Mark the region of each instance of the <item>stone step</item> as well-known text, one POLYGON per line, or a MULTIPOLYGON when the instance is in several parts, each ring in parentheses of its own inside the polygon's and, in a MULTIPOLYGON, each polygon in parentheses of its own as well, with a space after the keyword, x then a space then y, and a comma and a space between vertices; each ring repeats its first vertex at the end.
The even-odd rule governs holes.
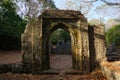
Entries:
POLYGON ((49 70, 43 71, 42 75, 43 74, 48 75, 53 75, 51 74, 56 75, 82 75, 82 72, 77 70, 70 69, 62 70, 58 70, 52 69, 54 70, 49 70))

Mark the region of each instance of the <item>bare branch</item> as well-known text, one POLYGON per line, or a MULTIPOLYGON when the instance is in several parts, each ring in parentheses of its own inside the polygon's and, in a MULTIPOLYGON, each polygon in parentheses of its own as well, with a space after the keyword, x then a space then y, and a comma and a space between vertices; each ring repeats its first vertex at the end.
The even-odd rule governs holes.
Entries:
POLYGON ((99 0, 84 0, 81 2, 88 3, 95 2, 99 0))
MULTIPOLYGON (((101 1, 107 4, 108 5, 120 5, 120 0, 116 1, 112 0, 114 1, 108 0, 100 0, 101 1)), ((81 0, 81 2, 87 3, 99 1, 99 0, 85 0, 81 0)))
POLYGON ((107 4, 108 5, 120 5, 120 1, 117 1, 111 2, 108 0, 109 1, 105 0, 100 0, 103 2, 107 4))

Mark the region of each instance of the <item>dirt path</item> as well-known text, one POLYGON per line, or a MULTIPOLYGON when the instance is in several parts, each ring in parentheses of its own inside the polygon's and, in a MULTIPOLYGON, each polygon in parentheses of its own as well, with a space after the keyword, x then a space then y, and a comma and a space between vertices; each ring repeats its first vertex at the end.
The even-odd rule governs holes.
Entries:
POLYGON ((101 71, 96 71, 98 72, 94 72, 90 74, 86 75, 61 75, 63 76, 57 75, 39 75, 25 74, 11 74, 13 73, 0 74, 0 80, 108 80, 102 75, 101 71))
POLYGON ((16 51, 0 51, 0 64, 14 63, 17 63, 21 61, 22 59, 21 55, 22 57, 21 51, 20 51, 14 50, 16 51))
MULTIPOLYGON (((106 80, 106 79, 103 75, 101 71, 97 70, 99 71, 96 71, 90 74, 86 75, 68 75, 64 74, 64 72, 58 75, 40 75, 24 74, 16 74, 8 73, 0 74, 0 80, 106 80)), ((72 68, 72 56, 70 55, 51 55, 50 58, 50 69, 59 69, 59 70, 61 69, 72 68)), ((22 57, 21 51, 0 51, 0 64, 15 63, 20 63, 18 62, 22 61, 21 55, 22 57)))
MULTIPOLYGON (((61 55, 54 54, 50 55, 50 69, 67 69, 72 68, 72 56, 70 55, 61 55)), ((0 64, 14 63, 20 63, 18 62, 22 61, 22 56, 21 58, 22 54, 21 51, 0 51, 0 64)))
POLYGON ((71 69, 72 67, 72 55, 62 55, 52 54, 50 57, 50 69, 71 69))

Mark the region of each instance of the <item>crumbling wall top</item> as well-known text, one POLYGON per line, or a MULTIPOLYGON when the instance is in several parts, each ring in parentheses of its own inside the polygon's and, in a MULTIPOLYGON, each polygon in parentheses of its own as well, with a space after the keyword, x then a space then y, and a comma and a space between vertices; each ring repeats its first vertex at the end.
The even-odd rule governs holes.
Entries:
POLYGON ((71 10, 45 10, 41 15, 40 17, 45 18, 81 18, 86 20, 86 19, 83 14, 80 13, 82 12, 71 10))

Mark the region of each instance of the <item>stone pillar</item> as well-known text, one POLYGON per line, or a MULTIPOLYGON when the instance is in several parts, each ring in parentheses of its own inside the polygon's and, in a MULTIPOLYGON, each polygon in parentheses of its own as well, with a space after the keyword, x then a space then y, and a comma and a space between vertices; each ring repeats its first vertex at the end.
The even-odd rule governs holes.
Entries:
POLYGON ((80 25, 82 26, 78 25, 78 28, 76 29, 71 29, 70 32, 71 38, 71 42, 72 46, 71 44, 72 49, 73 61, 73 67, 75 70, 79 70, 81 73, 86 74, 90 72, 90 63, 89 59, 90 61, 89 52, 89 46, 88 31, 88 26, 85 24, 80 25), (80 30, 79 28, 80 26, 80 30))
POLYGON ((105 53, 106 55, 105 41, 105 29, 104 25, 96 25, 98 26, 94 26, 94 37, 95 41, 94 39, 95 46, 96 60, 98 63, 99 63, 106 60, 105 53))
POLYGON ((105 32, 104 25, 96 25, 98 26, 94 25, 93 26, 89 26, 89 42, 90 46, 89 44, 90 49, 89 47, 90 51, 90 65, 91 71, 95 70, 95 69, 100 67, 100 62, 105 61, 106 60, 105 56, 106 52, 105 45, 105 32))
POLYGON ((83 74, 86 74, 90 72, 90 60, 89 47, 89 41, 88 32, 88 28, 87 24, 83 24, 85 25, 82 25, 81 29, 80 27, 81 33, 82 37, 81 35, 82 45, 82 68, 83 66, 82 70, 83 74))
POLYGON ((40 20, 35 22, 33 29, 33 43, 32 41, 33 47, 33 52, 32 50, 33 58, 33 73, 41 73, 42 71, 42 52, 43 54, 42 49, 42 17, 40 20))
POLYGON ((50 32, 48 31, 47 33, 47 31, 43 33, 42 41, 43 39, 42 44, 42 51, 43 49, 42 58, 42 70, 46 70, 50 68, 50 56, 49 52, 50 54, 49 49, 50 49, 49 46, 49 38, 50 32))
POLYGON ((21 39, 22 43, 22 59, 23 67, 23 71, 29 73, 27 72, 31 72, 32 74, 33 66, 33 60, 34 62, 33 57, 33 52, 32 54, 33 50, 33 46, 32 48, 33 44, 32 45, 33 37, 32 39, 33 35, 32 31, 33 31, 32 27, 34 27, 34 23, 31 23, 27 25, 25 30, 21 37, 22 41, 21 39))
POLYGON ((71 45, 73 60, 73 68, 76 70, 80 70, 78 71, 82 72, 82 44, 80 31, 76 29, 72 29, 70 30, 71 40, 71 45))
POLYGON ((95 70, 96 64, 96 59, 95 48, 95 44, 94 31, 94 26, 90 26, 88 27, 89 29, 88 28, 89 34, 89 45, 90 59, 90 71, 91 71, 95 70))
POLYGON ((23 66, 24 72, 39 73, 42 71, 42 63, 41 59, 42 49, 42 19, 38 21, 36 21, 27 25, 26 28, 25 32, 23 33, 21 39, 22 37, 22 55, 23 53, 22 57, 23 59, 22 63, 23 61, 23 66))

